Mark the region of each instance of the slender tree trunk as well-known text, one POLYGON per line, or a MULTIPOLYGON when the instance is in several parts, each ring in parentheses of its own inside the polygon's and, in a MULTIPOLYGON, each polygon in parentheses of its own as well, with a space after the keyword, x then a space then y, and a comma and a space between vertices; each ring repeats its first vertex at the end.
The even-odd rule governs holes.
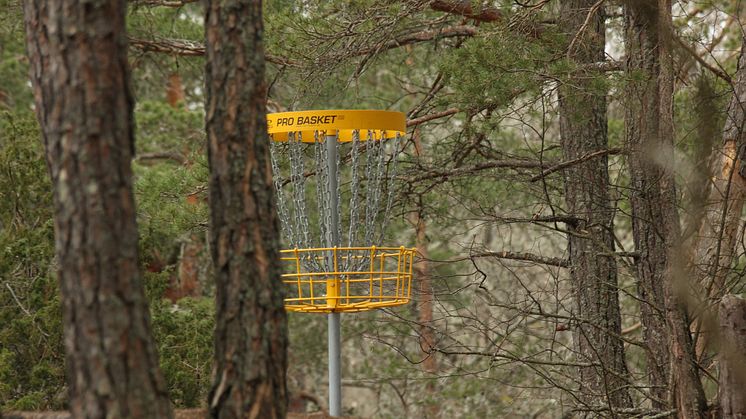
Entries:
POLYGON ((625 14, 625 35, 627 51, 627 68, 631 80, 627 88, 626 115, 626 141, 630 151, 629 159, 634 242, 639 256, 636 264, 645 342, 648 350, 648 367, 653 407, 667 409, 666 401, 670 401, 680 418, 701 418, 707 406, 695 364, 684 295, 687 287, 682 262, 681 234, 677 207, 673 168, 673 71, 671 27, 671 0, 660 0, 656 3, 638 0, 628 2, 625 14))
POLYGON ((172 411, 150 331, 149 315, 138 265, 138 238, 132 184, 131 160, 134 153, 133 122, 133 101, 130 90, 125 27, 126 1, 86 1, 23 1, 27 38, 27 46, 37 114, 42 128, 47 163, 54 190, 55 243, 63 310, 64 332, 71 416, 77 418, 172 418, 172 411))
MULTIPOLYGON (((418 319, 420 326, 421 347, 427 352, 427 356, 422 363, 422 370, 429 375, 426 387, 427 395, 430 401, 426 407, 426 418, 430 419, 440 417, 439 401, 436 393, 435 378, 438 372, 438 366, 435 347, 436 343, 433 325, 433 304, 434 296, 429 268, 426 227, 426 222, 423 216, 424 207, 421 195, 418 199, 417 210, 412 213, 412 221, 415 227, 416 237, 416 248, 421 260, 414 264, 414 272, 420 287, 420 301, 418 305, 418 319)), ((415 155, 419 161, 422 156, 422 147, 419 129, 414 133, 415 155)))
MULTIPOLYGON (((609 196, 608 157, 603 156, 568 168, 565 172, 566 207, 569 214, 580 220, 569 227, 570 270, 578 320, 573 334, 579 361, 593 365, 580 368, 581 401, 589 408, 611 408, 612 415, 616 408, 633 406, 628 389, 629 376, 625 361, 624 348, 621 338, 621 320, 618 296, 616 263, 613 257, 605 256, 614 253, 613 221, 615 210, 609 196)), ((606 107, 606 90, 598 85, 602 74, 577 72, 559 90, 561 140, 565 159, 572 160, 587 154, 608 148, 606 107)), ((561 17, 563 32, 571 39, 569 55, 580 65, 603 61, 605 41, 605 17, 602 7, 593 8, 596 0, 567 0, 562 2, 561 17), (584 22, 590 23, 583 29, 584 22)))
POLYGON ((719 307, 719 318, 720 350, 718 356, 720 361, 719 394, 720 407, 723 418, 734 418, 741 419, 746 418, 746 370, 746 300, 732 295, 726 295, 721 300, 719 307))
POLYGON ((279 226, 275 208, 266 120, 266 98, 265 63, 262 36, 262 9, 260 1, 207 1, 205 22, 207 44, 206 87, 207 96, 206 119, 210 173, 209 187, 210 221, 210 245, 216 277, 215 379, 209 397, 210 416, 216 418, 284 418, 288 402, 285 378, 287 363, 287 329, 283 298, 283 285, 279 277, 279 226))
MULTIPOLYGON (((696 279, 698 288, 703 291, 699 295, 709 300, 702 303, 709 306, 712 301, 717 301, 727 290, 726 278, 733 264, 736 253, 737 238, 746 194, 746 170, 741 169, 744 155, 739 152, 746 142, 746 110, 746 37, 742 37, 742 45, 736 74, 734 78, 732 95, 726 113, 721 145, 714 150, 711 159, 710 176, 703 180, 701 188, 706 198, 699 213, 699 217, 692 220, 691 230, 698 229, 698 233, 691 244, 690 269, 696 279)), ((693 327, 696 333, 696 358, 702 359, 709 343, 715 316, 711 311, 706 310, 693 327)))
POLYGON ((740 170, 738 150, 746 141, 746 110, 746 37, 744 37, 731 99, 727 111, 721 146, 716 150, 712 160, 712 178, 706 180, 709 187, 698 236, 694 245, 693 268, 700 285, 707 289, 707 296, 716 300, 726 293, 726 276, 732 266, 741 214, 746 196, 746 171, 741 175, 740 170))

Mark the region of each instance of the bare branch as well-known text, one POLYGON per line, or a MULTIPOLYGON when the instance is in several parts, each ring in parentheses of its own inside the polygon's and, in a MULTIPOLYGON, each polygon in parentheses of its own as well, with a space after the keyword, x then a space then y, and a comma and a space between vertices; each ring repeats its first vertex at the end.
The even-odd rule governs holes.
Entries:
MULTIPOLYGON (((143 52, 151 52, 162 53, 181 56, 204 56, 205 52, 205 47, 202 43, 193 41, 176 39, 170 39, 162 38, 150 40, 141 39, 129 37, 129 45, 143 52)), ((289 66, 299 66, 298 62, 282 57, 273 56, 268 54, 266 57, 267 61, 278 65, 289 66)))
MULTIPOLYGON (((476 35, 477 31, 476 27, 465 25, 461 25, 457 26, 449 27, 433 30, 423 31, 407 34, 399 38, 391 40, 386 43, 381 47, 374 49, 378 52, 420 42, 424 42, 436 39, 455 37, 468 37, 476 35)), ((371 52, 369 50, 365 52, 371 52)))
POLYGON ((538 263, 546 265, 561 267, 566 268, 570 266, 569 260, 551 257, 546 257, 524 252, 513 252, 503 251, 501 252, 487 252, 469 255, 469 259, 495 257, 493 258, 515 260, 538 263))
POLYGON ((725 71, 710 64, 697 52, 695 48, 684 41, 678 36, 672 33, 672 36, 678 45, 686 51, 693 58, 705 68, 711 72, 718 77, 724 80, 730 84, 732 84, 732 79, 725 71))
POLYGON ((416 126, 425 122, 453 115, 459 112, 460 110, 456 108, 451 108, 446 110, 426 115, 407 121, 407 127, 416 126))
POLYGON ((448 1, 436 0, 431 3, 431 9, 438 11, 455 14, 482 22, 493 22, 501 20, 504 17, 498 9, 486 6, 475 10, 473 9, 471 1, 448 1))
POLYGON ((545 177, 550 174, 555 172, 600 156, 620 154, 623 150, 620 148, 609 148, 611 149, 601 150, 587 154, 578 158, 560 163, 545 170, 541 173, 531 178, 531 182, 537 181, 545 177))
POLYGON ((472 166, 456 168, 448 170, 434 171, 429 172, 414 178, 408 179, 409 181, 414 182, 431 179, 455 177, 480 171, 495 168, 527 169, 538 168, 544 168, 546 164, 536 160, 508 159, 496 160, 486 161, 472 166))

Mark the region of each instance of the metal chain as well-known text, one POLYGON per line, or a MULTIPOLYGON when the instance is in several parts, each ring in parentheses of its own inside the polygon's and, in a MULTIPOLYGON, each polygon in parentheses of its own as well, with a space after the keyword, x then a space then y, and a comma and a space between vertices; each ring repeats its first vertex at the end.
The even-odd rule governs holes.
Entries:
MULTIPOLYGON (((317 172, 317 185, 316 183, 318 201, 317 203, 319 219, 320 234, 319 236, 320 242, 318 247, 327 247, 331 240, 331 226, 332 222, 331 217, 331 192, 329 188, 328 156, 326 150, 326 138, 322 138, 317 131, 315 133, 316 168, 317 172)), ((332 270, 331 261, 327 258, 325 264, 325 270, 328 272, 332 270)))
MULTIPOLYGON (((289 133, 286 144, 271 144, 271 161, 278 204, 278 212, 284 237, 293 248, 327 247, 332 237, 332 211, 336 211, 338 218, 338 233, 341 238, 344 222, 348 222, 347 229, 347 247, 381 245, 393 205, 394 191, 393 185, 397 174, 398 153, 401 141, 400 134, 388 141, 377 136, 385 133, 368 130, 366 140, 357 129, 353 134, 349 150, 350 160, 349 168, 341 169, 341 147, 338 135, 328 141, 335 141, 337 149, 337 174, 328 173, 327 139, 323 133, 316 132, 310 148, 304 143, 300 132, 289 133), (318 230, 309 228, 311 217, 308 198, 313 199, 314 193, 310 188, 315 188, 318 230), (343 220, 341 199, 337 200, 336 208, 331 208, 332 193, 338 197, 349 196, 349 218, 343 220), (305 173, 307 158, 313 158, 315 165, 315 180, 310 182, 305 173), (338 179, 336 190, 329 190, 329 178, 335 174, 338 179), (283 177, 283 169, 287 170, 289 165, 289 177, 283 177), (283 183, 289 183, 290 191, 284 190, 283 183), (343 187, 343 176, 348 179, 343 187), (364 212, 360 205, 365 205, 364 212)), ((346 271, 368 269, 369 256, 366 251, 357 257, 356 252, 347 251, 340 268, 346 271)), ((333 267, 329 259, 318 260, 310 253, 301 260, 305 270, 312 272, 332 271, 333 267)))
POLYGON ((392 144, 393 150, 391 154, 391 169, 390 174, 387 178, 385 183, 387 190, 386 204, 381 225, 381 229, 378 238, 378 242, 382 243, 386 228, 388 224, 394 195, 394 186, 396 182, 399 150, 401 139, 400 135, 397 131, 395 138, 390 141, 392 144))
POLYGON ((306 203, 306 182, 304 157, 303 153, 304 145, 302 141, 302 134, 299 132, 293 134, 289 139, 290 157, 293 188, 293 198, 297 236, 295 246, 299 248, 306 248, 310 246, 309 216, 306 203))
MULTIPOLYGON (((355 246, 358 229, 359 203, 360 199, 359 184, 359 162, 360 134, 359 130, 355 130, 352 134, 351 148, 350 155, 351 159, 350 190, 350 210, 348 235, 347 244, 349 248, 355 246)), ((350 251, 348 251, 345 266, 345 270, 349 269, 353 266, 350 251)))
POLYGON ((295 233, 294 224, 291 222, 286 202, 287 200, 283 186, 284 179, 278 161, 278 157, 282 154, 279 150, 280 147, 276 141, 270 141, 270 151, 271 163, 273 174, 273 181, 276 193, 277 201, 278 214, 281 224, 281 229, 284 233, 285 237, 290 241, 289 245, 295 247, 297 242, 295 233))

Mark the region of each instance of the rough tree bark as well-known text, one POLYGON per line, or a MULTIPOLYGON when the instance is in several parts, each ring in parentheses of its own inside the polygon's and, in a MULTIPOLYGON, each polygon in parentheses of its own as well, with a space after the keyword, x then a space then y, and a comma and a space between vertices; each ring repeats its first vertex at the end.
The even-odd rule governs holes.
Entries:
POLYGON ((670 402, 680 418, 702 418, 706 407, 706 402, 696 367, 684 297, 686 290, 681 243, 681 234, 677 207, 673 168, 673 73, 671 11, 671 0, 660 0, 656 2, 634 0, 627 2, 625 9, 625 36, 628 72, 630 76, 625 106, 626 143, 629 149, 629 160, 633 234, 636 250, 640 255, 636 263, 644 339, 647 346, 650 393, 654 408, 665 409, 670 402))
POLYGON ((746 300, 732 295, 726 295, 721 300, 719 307, 719 321, 720 349, 718 356, 720 361, 719 398, 722 417, 741 419, 746 418, 746 363, 746 300))
MULTIPOLYGON (((593 365, 580 368, 580 396, 585 408, 595 410, 594 415, 598 415, 598 409, 610 409, 612 413, 618 408, 631 408, 632 403, 628 388, 629 383, 621 331, 621 320, 618 296, 616 260, 606 255, 614 253, 613 221, 615 210, 609 195, 609 177, 607 156, 601 156, 565 169, 565 197, 568 214, 578 219, 577 223, 568 225, 569 235, 570 268, 578 320, 573 335, 579 360, 593 365)), ((584 155, 608 149, 606 102, 606 91, 599 87, 598 79, 603 74, 578 71, 559 89, 561 141, 565 160, 574 160, 584 155)), ((603 7, 594 7, 596 0, 567 0, 562 2, 561 19, 563 32, 572 40, 568 55, 580 65, 604 61, 605 31, 605 16, 603 7)))
POLYGON ((64 335, 71 416, 77 418, 169 418, 172 412, 150 331, 149 315, 138 266, 138 239, 132 184, 131 161, 134 153, 133 122, 133 99, 130 92, 125 25, 126 2, 95 0, 83 2, 72 0, 54 1, 30 0, 23 2, 30 65, 37 115, 42 128, 47 163, 54 190, 55 247, 63 309, 64 335))
POLYGON ((279 263, 279 226, 275 208, 266 120, 266 91, 261 0, 207 1, 205 22, 207 46, 206 85, 206 123, 210 172, 209 186, 210 224, 210 245, 216 276, 215 380, 209 395, 210 416, 216 418, 285 418, 287 398, 285 377, 287 365, 287 330, 279 263))

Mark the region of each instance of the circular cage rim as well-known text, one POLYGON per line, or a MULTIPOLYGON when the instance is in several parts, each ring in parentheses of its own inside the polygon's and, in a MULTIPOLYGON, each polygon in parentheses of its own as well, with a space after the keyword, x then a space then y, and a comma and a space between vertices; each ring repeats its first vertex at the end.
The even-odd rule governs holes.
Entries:
MULTIPOLYGON (((324 304, 302 304, 301 301, 307 301, 312 298, 323 298, 321 297, 293 297, 284 299, 285 311, 294 312, 312 313, 359 312, 368 311, 382 308, 400 306, 409 303, 411 299, 411 289, 414 276, 413 272, 414 258, 417 252, 416 248, 385 246, 333 246, 335 247, 303 248, 284 249, 280 250, 281 261, 294 261, 298 262, 300 253, 317 253, 334 251, 336 260, 336 252, 355 251, 374 251, 397 252, 389 256, 397 255, 401 258, 405 258, 404 270, 388 271, 383 269, 376 271, 352 272, 328 271, 281 274, 281 280, 287 285, 292 285, 298 283, 297 277, 304 276, 338 276, 352 273, 397 275, 400 280, 407 282, 406 289, 406 294, 398 295, 381 295, 368 298, 368 301, 342 302, 343 299, 365 300, 366 298, 362 296, 347 297, 341 296, 334 297, 337 301, 336 305, 324 304), (295 255, 292 257, 284 256, 289 254, 295 255), (381 301, 369 301, 376 298, 381 301)), ((385 280, 393 280, 389 277, 385 280)))

